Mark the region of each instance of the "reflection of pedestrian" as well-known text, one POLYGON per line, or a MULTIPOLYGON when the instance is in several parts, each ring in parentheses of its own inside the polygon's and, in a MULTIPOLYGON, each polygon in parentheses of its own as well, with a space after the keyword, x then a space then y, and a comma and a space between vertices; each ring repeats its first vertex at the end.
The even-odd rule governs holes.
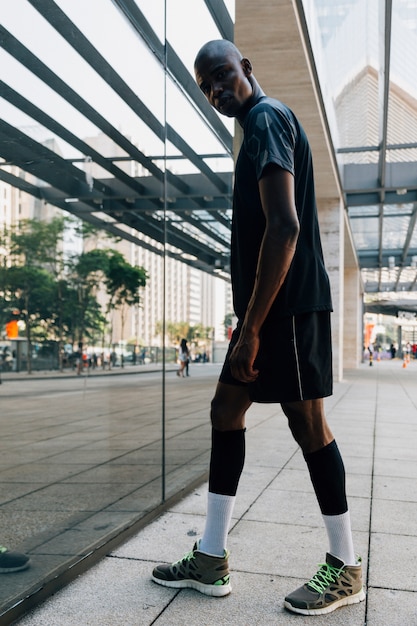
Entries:
POLYGON ((75 361, 76 371, 77 375, 80 375, 82 371, 83 359, 83 343, 79 341, 78 345, 78 349, 76 353, 75 361))
POLYGON ((373 364, 374 348, 372 344, 369 344, 368 348, 369 356, 369 365, 372 366, 373 364))
POLYGON ((228 40, 211 41, 200 50, 195 65, 197 83, 209 102, 219 113, 236 118, 243 128, 243 143, 236 163, 232 231, 231 269, 234 306, 238 321, 211 405, 212 439, 207 517, 203 536, 183 559, 172 565, 159 565, 154 569, 153 580, 161 585, 177 588, 190 587, 211 596, 225 596, 231 591, 226 542, 245 454, 245 415, 252 402, 279 402, 286 416, 292 433, 303 452, 323 517, 330 545, 326 560, 309 582, 286 597, 284 606, 295 613, 321 615, 339 607, 364 600, 361 565, 355 559, 345 487, 345 471, 341 456, 324 414, 323 398, 332 394, 332 371, 330 321, 331 303, 329 281, 324 265, 315 200, 311 151, 303 129, 291 110, 280 102, 265 96, 253 75, 251 63, 228 40))
POLYGON ((12 573, 24 570, 28 568, 30 564, 30 557, 23 553, 10 551, 9 549, 4 546, 0 545, 0 574, 12 573))
POLYGON ((178 357, 179 361, 179 367, 177 371, 177 375, 181 377, 188 376, 189 374, 188 370, 189 360, 189 350, 187 344, 187 339, 182 339, 180 344, 178 357))

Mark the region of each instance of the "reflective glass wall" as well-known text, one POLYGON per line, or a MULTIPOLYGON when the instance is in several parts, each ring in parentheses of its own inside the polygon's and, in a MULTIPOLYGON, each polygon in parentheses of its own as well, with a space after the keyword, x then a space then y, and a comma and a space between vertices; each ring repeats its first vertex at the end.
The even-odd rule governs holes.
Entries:
POLYGON ((194 83, 193 59, 200 46, 209 39, 233 36, 233 4, 195 0, 16 0, 1 7, 0 64, 0 544, 30 555, 30 568, 0 577, 0 616, 67 573, 91 562, 118 538, 127 536, 165 503, 206 476, 210 441, 209 404, 219 370, 216 357, 223 349, 224 321, 230 311, 228 280, 233 125, 212 112, 194 83), (187 338, 189 365, 180 374, 179 343, 187 338))

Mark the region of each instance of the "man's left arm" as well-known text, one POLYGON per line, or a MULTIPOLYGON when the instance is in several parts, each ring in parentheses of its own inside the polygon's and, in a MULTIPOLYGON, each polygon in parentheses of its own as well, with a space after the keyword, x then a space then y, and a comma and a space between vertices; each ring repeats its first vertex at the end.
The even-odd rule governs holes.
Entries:
POLYGON ((243 382, 253 382, 258 375, 258 371, 254 369, 254 363, 259 347, 259 336, 260 330, 283 283, 290 267, 295 252, 299 230, 299 223, 295 203, 294 179, 292 174, 275 164, 267 165, 259 182, 259 191, 266 224, 259 254, 256 277, 252 294, 247 309, 239 339, 230 357, 230 363, 233 376, 243 382))

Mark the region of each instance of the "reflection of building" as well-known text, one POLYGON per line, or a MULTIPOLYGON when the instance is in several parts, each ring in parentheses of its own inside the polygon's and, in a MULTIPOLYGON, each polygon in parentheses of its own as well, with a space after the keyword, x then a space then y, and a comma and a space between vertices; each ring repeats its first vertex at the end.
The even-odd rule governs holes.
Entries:
MULTIPOLYGON (((168 256, 164 260, 164 256, 125 240, 115 243, 106 237, 94 238, 84 243, 70 226, 64 237, 64 249, 76 253, 96 247, 103 248, 111 247, 119 250, 130 264, 144 267, 149 275, 148 282, 141 295, 141 306, 131 307, 127 312, 122 336, 121 312, 115 311, 112 318, 113 332, 111 340, 115 343, 122 341, 136 340, 146 345, 162 344, 162 336, 156 333, 164 318, 168 323, 187 322, 191 325, 201 324, 215 329, 215 338, 221 341, 224 337, 223 321, 226 314, 226 303, 227 283, 216 277, 203 272, 168 256)), ((0 181, 0 231, 24 219, 48 220, 63 213, 59 208, 0 181)), ((96 149, 114 157, 124 157, 123 152, 105 135, 86 138, 87 143, 96 149)), ((79 166, 86 170, 86 175, 101 179, 109 174, 99 166, 87 162, 79 166)), ((8 166, 5 170, 41 187, 43 183, 15 166, 8 166)), ((126 171, 131 167, 136 169, 131 173, 136 176, 145 174, 137 163, 130 160, 120 164, 120 168, 126 171)), ((143 234, 135 232, 135 236, 155 248, 160 248, 162 254, 162 247, 143 234)), ((46 139, 41 142, 54 152, 61 153, 54 139, 46 139)), ((107 297, 103 291, 97 295, 100 302, 105 308, 107 297)), ((31 134, 37 134, 37 128, 31 128, 31 134)))
MULTIPOLYGON (((191 325, 201 325, 214 328, 216 339, 224 339, 223 321, 226 313, 224 281, 167 256, 164 262, 164 257, 146 248, 124 240, 114 244, 104 239, 99 242, 99 247, 114 247, 122 253, 130 264, 144 267, 149 275, 146 287, 142 291, 140 306, 131 308, 127 313, 123 338, 120 313, 115 312, 113 318, 113 342, 135 340, 146 345, 162 343, 162 337, 156 333, 164 318, 164 306, 166 323, 187 322, 191 325), (164 281, 165 270, 165 300, 163 289, 164 281)), ((101 133, 95 137, 90 137, 85 140, 91 147, 110 156, 123 157, 123 152, 114 142, 101 133)), ((118 163, 119 167, 133 176, 146 176, 146 170, 133 160, 118 163)), ((86 163, 85 167, 95 179, 108 177, 108 173, 95 164, 91 166, 86 163)), ((134 232, 137 237, 156 248, 160 247, 148 237, 140 233, 134 232)), ((100 299, 104 302, 104 293, 100 299)))

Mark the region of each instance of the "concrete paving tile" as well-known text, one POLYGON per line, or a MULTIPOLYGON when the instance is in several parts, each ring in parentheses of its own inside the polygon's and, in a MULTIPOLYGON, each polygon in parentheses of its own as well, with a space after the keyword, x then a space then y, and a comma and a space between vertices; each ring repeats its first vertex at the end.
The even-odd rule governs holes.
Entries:
POLYGON ((384 445, 380 444, 375 447, 375 459, 388 459, 402 461, 412 461, 415 463, 417 460, 417 449, 413 443, 413 441, 406 442, 401 446, 394 446, 388 442, 384 443, 384 445))
POLYGON ((172 562, 177 560, 192 549, 194 543, 201 535, 204 529, 205 521, 204 516, 167 512, 141 531, 140 533, 112 552, 114 556, 132 558, 158 562, 172 562))
POLYGON ((176 595, 177 591, 158 586, 149 579, 149 564, 133 560, 109 558, 105 558, 100 564, 92 568, 80 579, 76 580, 44 603, 40 611, 30 612, 18 622, 19 626, 81 626, 145 626, 152 623, 176 595))
POLYGON ((374 464, 374 475, 379 476, 401 477, 406 478, 417 478, 417 462, 410 460, 404 460, 392 459, 376 458, 374 464))
POLYGON ((417 502, 417 497, 416 482, 414 478, 395 477, 385 476, 374 476, 374 484, 373 497, 385 500, 395 500, 413 502, 417 502))
POLYGON ((277 524, 298 524, 316 527, 321 524, 321 517, 319 508, 314 493, 304 493, 296 492, 291 494, 287 491, 275 490, 268 490, 258 498, 242 518, 246 521, 255 521, 264 522, 266 521, 277 524))
POLYGON ((170 511, 174 513, 181 514, 195 515, 204 516, 206 512, 208 486, 207 483, 194 490, 171 509, 170 511))
POLYGON ((409 502, 389 500, 373 499, 372 508, 372 520, 371 533, 380 533, 410 535, 417 535, 417 502, 409 502))
POLYGON ((371 498, 372 488, 372 479, 371 475, 367 474, 356 474, 351 472, 346 474, 346 489, 348 498, 352 497, 367 498, 371 498))
POLYGON ((396 590, 409 591, 417 592, 417 571, 415 567, 415 560, 411 555, 417 554, 417 535, 409 536, 377 533, 373 532, 371 536, 369 583, 372 587, 379 587, 396 590))
POLYGON ((417 610, 415 593, 390 589, 379 589, 369 588, 367 596, 367 626, 415 626, 417 623, 417 610))

